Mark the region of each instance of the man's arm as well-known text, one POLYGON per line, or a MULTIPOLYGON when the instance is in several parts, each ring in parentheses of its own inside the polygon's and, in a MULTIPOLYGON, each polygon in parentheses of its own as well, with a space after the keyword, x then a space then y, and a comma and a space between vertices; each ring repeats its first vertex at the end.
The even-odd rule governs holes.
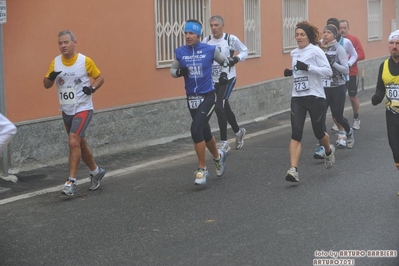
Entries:
POLYGON ((51 60, 53 61, 50 64, 49 69, 45 76, 43 80, 43 84, 46 90, 52 87, 56 78, 61 72, 54 72, 54 66, 55 60, 51 60))
POLYGON ((96 91, 104 84, 104 78, 101 74, 99 75, 95 78, 94 79, 93 84, 92 82, 91 87, 95 88, 95 92, 96 91))
POLYGON ((384 62, 380 65, 378 76, 376 88, 376 91, 372 98, 372 104, 375 105, 380 104, 383 99, 385 95, 385 85, 382 79, 382 75, 384 62))
POLYGON ((230 35, 230 37, 234 39, 233 46, 234 50, 238 52, 237 57, 238 57, 240 62, 245 61, 245 60, 248 56, 249 52, 247 47, 238 39, 238 37, 230 35))
POLYGON ((346 42, 345 47, 344 47, 346 51, 349 55, 348 65, 349 64, 351 66, 357 61, 358 57, 358 55, 352 43, 349 39, 343 39, 347 41, 346 42))
POLYGON ((180 67, 180 65, 179 61, 175 59, 172 64, 170 68, 170 73, 173 78, 176 78, 181 77, 177 75, 177 72, 180 67))
POLYGON ((354 40, 353 44, 358 55, 357 61, 360 61, 365 59, 365 54, 364 50, 360 41, 357 37, 354 37, 355 42, 354 40))
POLYGON ((45 76, 43 80, 43 84, 46 90, 47 89, 48 89, 52 87, 54 83, 54 79, 53 81, 50 80, 46 77, 45 76))
POLYGON ((227 58, 218 50, 220 49, 215 49, 214 56, 214 60, 222 66, 221 72, 223 72, 227 73, 229 70, 229 62, 227 58))

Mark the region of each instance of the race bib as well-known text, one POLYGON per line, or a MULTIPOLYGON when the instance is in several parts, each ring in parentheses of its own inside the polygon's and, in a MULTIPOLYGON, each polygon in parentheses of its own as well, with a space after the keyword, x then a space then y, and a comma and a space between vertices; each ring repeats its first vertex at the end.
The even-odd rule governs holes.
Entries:
POLYGON ((214 64, 212 67, 212 75, 215 77, 219 77, 221 73, 221 66, 217 64, 218 65, 214 64))
POLYGON ((61 105, 76 104, 77 102, 76 96, 76 92, 74 88, 60 88, 58 89, 59 97, 59 101, 61 105))
POLYGON ((190 109, 194 109, 193 110, 198 108, 200 104, 204 101, 204 96, 198 95, 194 95, 196 96, 188 96, 188 104, 190 109))
POLYGON ((325 76, 322 77, 323 83, 323 87, 331 87, 332 78, 330 77, 323 77, 325 76))
POLYGON ((304 91, 309 89, 309 84, 308 77, 306 76, 304 77, 300 77, 294 78, 294 87, 295 91, 300 92, 300 91, 304 91))
POLYGON ((399 100, 399 84, 390 84, 386 86, 386 95, 389 100, 399 100))

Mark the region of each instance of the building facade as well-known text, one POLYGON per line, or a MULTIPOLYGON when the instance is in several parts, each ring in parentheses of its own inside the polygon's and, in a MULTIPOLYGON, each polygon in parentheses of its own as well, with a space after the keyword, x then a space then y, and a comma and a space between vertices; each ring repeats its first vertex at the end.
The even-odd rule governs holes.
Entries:
MULTIPOLYGON (((44 89, 42 81, 51 61, 59 52, 57 41, 58 32, 69 28, 77 37, 77 51, 93 58, 105 79, 105 83, 99 92, 93 96, 95 115, 87 132, 88 140, 96 155, 112 153, 168 141, 180 137, 189 136, 188 124, 191 119, 186 111, 183 80, 170 78, 169 67, 174 58, 174 48, 184 44, 184 21, 193 18, 202 21, 205 27, 204 37, 209 34, 208 18, 212 15, 221 15, 225 20, 225 31, 239 37, 249 47, 250 55, 246 61, 237 65, 238 76, 235 91, 230 99, 240 124, 289 109, 292 80, 283 76, 283 70, 291 65, 290 51, 295 48, 294 29, 296 23, 306 19, 322 30, 328 18, 347 19, 350 23, 350 33, 355 35, 361 40, 367 59, 359 64, 364 76, 366 90, 375 86, 379 64, 388 56, 387 39, 391 31, 396 28, 399 1, 373 0, 206 0, 121 0, 115 1, 85 0, 69 0, 67 6, 64 2, 49 0, 34 1, 26 0, 7 0, 7 22, 2 26, 3 36, 5 104, 6 116, 18 126, 18 132, 9 147, 9 164, 12 171, 17 172, 43 165, 59 163, 67 160, 68 150, 67 138, 63 127, 55 88, 44 89)), ((214 128, 217 122, 212 118, 214 128)))

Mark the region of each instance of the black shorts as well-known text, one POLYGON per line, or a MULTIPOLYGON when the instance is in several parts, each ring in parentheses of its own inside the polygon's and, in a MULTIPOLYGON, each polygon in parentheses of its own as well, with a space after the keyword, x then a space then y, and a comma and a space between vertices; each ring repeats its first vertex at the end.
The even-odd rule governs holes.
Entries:
POLYGON ((358 77, 357 75, 355 76, 351 76, 349 77, 349 81, 347 81, 346 86, 347 86, 348 94, 349 96, 353 97, 357 95, 358 87, 358 77))

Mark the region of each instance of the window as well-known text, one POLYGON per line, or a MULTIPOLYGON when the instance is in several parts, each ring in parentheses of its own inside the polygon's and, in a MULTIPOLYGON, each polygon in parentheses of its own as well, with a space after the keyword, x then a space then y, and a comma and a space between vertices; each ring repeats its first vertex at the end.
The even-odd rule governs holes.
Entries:
POLYGON ((174 49, 185 44, 184 35, 184 31, 185 21, 189 19, 196 19, 203 23, 204 33, 209 29, 208 23, 209 24, 208 20, 210 16, 210 9, 209 0, 155 0, 156 31, 156 64, 157 68, 169 67, 175 58, 174 49))
POLYGON ((283 53, 287 53, 291 51, 297 47, 297 44, 294 38, 295 34, 295 27, 298 22, 308 20, 308 0, 282 0, 282 9, 283 15, 282 13, 283 22, 282 20, 283 38, 283 53))
POLYGON ((244 0, 244 28, 245 40, 244 42, 248 49, 249 53, 249 57, 260 56, 261 52, 261 43, 260 16, 260 0, 244 0))
POLYGON ((381 0, 368 0, 368 40, 371 41, 377 40, 381 40, 382 36, 382 15, 381 0))

